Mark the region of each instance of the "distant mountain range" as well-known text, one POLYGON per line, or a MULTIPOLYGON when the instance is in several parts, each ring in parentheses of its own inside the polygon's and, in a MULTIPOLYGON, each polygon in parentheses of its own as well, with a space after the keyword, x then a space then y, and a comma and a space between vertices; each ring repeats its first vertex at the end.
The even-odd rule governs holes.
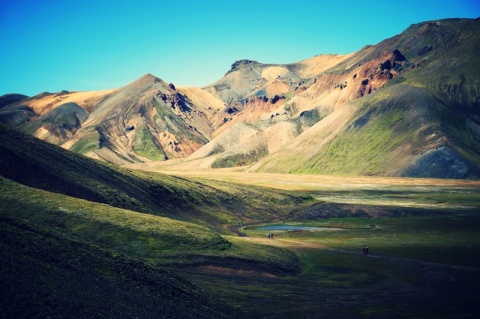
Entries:
POLYGON ((179 168, 196 168, 245 166, 250 171, 293 173, 404 176, 451 178, 480 178, 480 19, 448 19, 420 23, 411 26, 400 34, 347 55, 320 55, 292 64, 265 64, 249 60, 236 61, 226 75, 206 88, 179 87, 148 74, 122 88, 104 91, 44 93, 31 97, 13 94, 0 97, 0 122, 75 152, 118 165, 138 162, 161 161, 180 158, 179 168))

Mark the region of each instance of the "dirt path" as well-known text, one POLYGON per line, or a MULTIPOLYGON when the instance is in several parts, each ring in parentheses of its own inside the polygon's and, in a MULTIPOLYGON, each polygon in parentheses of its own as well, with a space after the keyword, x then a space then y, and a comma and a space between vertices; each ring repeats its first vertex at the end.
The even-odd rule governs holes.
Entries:
MULTIPOLYGON (((242 240, 273 246, 287 248, 314 249, 318 249, 343 253, 357 255, 362 255, 362 252, 356 252, 333 248, 330 248, 320 244, 304 242, 299 240, 285 239, 281 238, 277 239, 271 239, 260 237, 247 237, 244 233, 241 238, 242 240)), ((424 261, 415 259, 397 257, 382 255, 375 255, 369 254, 364 257, 382 259, 403 262, 413 263, 417 264, 421 266, 440 267, 444 267, 452 269, 466 270, 471 271, 480 271, 480 268, 476 267, 472 267, 453 265, 441 263, 424 261)))
POLYGON ((236 234, 240 237, 243 237, 248 236, 246 234, 239 231, 239 226, 234 225, 231 225, 227 226, 227 229, 232 232, 236 234))

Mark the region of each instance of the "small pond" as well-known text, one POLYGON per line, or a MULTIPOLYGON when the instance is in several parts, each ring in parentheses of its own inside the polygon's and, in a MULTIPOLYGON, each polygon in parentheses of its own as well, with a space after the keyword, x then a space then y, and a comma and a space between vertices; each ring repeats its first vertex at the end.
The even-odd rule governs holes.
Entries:
POLYGON ((283 225, 266 225, 268 226, 264 226, 256 228, 256 230, 264 230, 268 231, 279 230, 289 231, 296 230, 320 231, 331 230, 344 230, 340 228, 321 227, 307 226, 303 226, 283 225))

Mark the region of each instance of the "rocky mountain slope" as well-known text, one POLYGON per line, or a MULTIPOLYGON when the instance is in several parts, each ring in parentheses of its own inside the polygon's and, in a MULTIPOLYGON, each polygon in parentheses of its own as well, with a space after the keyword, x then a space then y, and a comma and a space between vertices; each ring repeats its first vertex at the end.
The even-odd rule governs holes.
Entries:
POLYGON ((319 55, 303 61, 286 65, 265 64, 250 60, 236 61, 222 79, 204 88, 177 87, 149 74, 122 88, 110 91, 45 93, 0 107, 0 122, 7 123, 45 140, 91 157, 118 164, 183 158, 182 168, 188 167, 188 162, 194 168, 249 166, 252 171, 333 174, 353 174, 466 178, 479 175, 480 155, 480 58, 479 19, 450 19, 415 24, 400 34, 347 55, 319 55))
MULTIPOLYGON (((0 112, 0 121, 17 127, 35 136, 76 152, 109 162, 119 164, 149 160, 163 160, 187 156, 209 140, 213 131, 214 114, 219 110, 218 102, 207 106, 204 101, 207 91, 191 95, 197 101, 198 107, 185 95, 178 91, 173 84, 168 84, 153 75, 147 74, 126 86, 116 90, 89 92, 73 92, 63 91, 57 94, 44 93, 4 107, 0 112)), ((198 90, 184 89, 190 93, 198 90)))
MULTIPOLYGON (((480 77, 477 71, 480 66, 480 40, 478 34, 480 20, 449 19, 413 25, 401 34, 346 56, 319 56, 295 64, 279 66, 264 65, 249 61, 241 61, 233 65, 231 70, 224 78, 207 88, 232 105, 240 103, 247 110, 251 100, 263 99, 262 109, 271 112, 261 112, 260 116, 239 121, 257 131, 255 135, 226 149, 225 134, 209 143, 189 158, 198 158, 197 154, 205 155, 204 148, 225 150, 209 160, 212 166, 220 167, 255 164, 249 171, 293 173, 346 174, 462 178, 478 176, 480 148, 478 136, 480 104, 479 95, 480 77), (258 76, 273 68, 278 71, 274 81, 282 81, 285 90, 275 92, 277 97, 267 94, 274 82, 258 76), (243 88, 236 92, 235 76, 250 80, 256 74, 255 88, 248 97, 243 88), (238 96, 237 102, 230 101, 238 96), (274 140, 277 147, 271 147, 274 140)), ((232 140, 236 140, 237 130, 232 130, 232 140)))
POLYGON ((331 125, 322 120, 279 152, 258 163, 254 169, 261 171, 303 172, 318 173, 407 176, 453 178, 464 178, 478 175, 480 148, 478 136, 480 104, 479 96, 480 39, 478 35, 480 20, 465 20, 456 19, 416 24, 401 34, 357 53, 335 69, 340 69, 355 64, 364 69, 344 68, 346 78, 362 75, 357 92, 360 96, 376 89, 375 84, 384 82, 384 86, 373 94, 356 99, 330 115, 337 118, 331 125), (373 61, 382 62, 374 69, 367 68, 373 61))

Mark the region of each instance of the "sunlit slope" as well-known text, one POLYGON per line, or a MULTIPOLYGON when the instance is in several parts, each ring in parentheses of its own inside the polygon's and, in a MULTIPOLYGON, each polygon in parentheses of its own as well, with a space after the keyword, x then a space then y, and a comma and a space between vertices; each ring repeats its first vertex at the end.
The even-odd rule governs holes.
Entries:
POLYGON ((204 113, 197 111, 194 104, 185 96, 177 91, 174 85, 166 83, 152 74, 147 74, 124 87, 119 89, 107 99, 99 103, 75 135, 64 142, 62 146, 77 152, 112 163, 121 164, 128 162, 140 162, 144 160, 162 160, 186 156, 208 141, 211 131, 210 125, 204 113))
MULTIPOLYGON (((410 176, 449 178, 467 178, 478 174, 477 164, 480 160, 477 154, 472 152, 467 153, 470 157, 462 156, 457 147, 462 137, 447 133, 445 129, 445 108, 437 99, 424 89, 402 84, 385 88, 370 96, 351 104, 349 108, 337 111, 311 128, 291 144, 268 157, 253 167, 257 171, 276 172, 363 175, 410 176)), ((467 127, 464 127, 464 134, 468 134, 467 127)), ((457 127, 462 127, 457 123, 451 123, 457 127)))
MULTIPOLYGON (((477 123, 480 113, 478 82, 479 47, 478 20, 445 20, 438 22, 425 23, 412 26, 400 35, 387 40, 377 45, 377 50, 396 47, 405 53, 413 68, 388 81, 383 88, 347 104, 343 110, 333 112, 282 149, 255 165, 252 169, 260 171, 275 172, 407 176, 420 177, 465 178, 478 176, 480 160, 480 127, 477 123)), ((363 53, 367 60, 371 54, 370 48, 365 48, 363 53)))
MULTIPOLYGON (((59 93, 45 93, 4 106, 0 111, 0 122, 15 127, 46 141, 104 161, 120 165, 126 163, 168 159, 187 156, 209 140, 213 131, 211 123, 217 118, 218 108, 223 106, 221 101, 201 89, 186 89, 185 91, 195 102, 175 88, 174 84, 169 84, 150 74, 147 74, 124 87, 112 90, 85 92, 75 92, 63 91, 59 93)), ((5 103, 11 100, 5 99, 5 103)))

